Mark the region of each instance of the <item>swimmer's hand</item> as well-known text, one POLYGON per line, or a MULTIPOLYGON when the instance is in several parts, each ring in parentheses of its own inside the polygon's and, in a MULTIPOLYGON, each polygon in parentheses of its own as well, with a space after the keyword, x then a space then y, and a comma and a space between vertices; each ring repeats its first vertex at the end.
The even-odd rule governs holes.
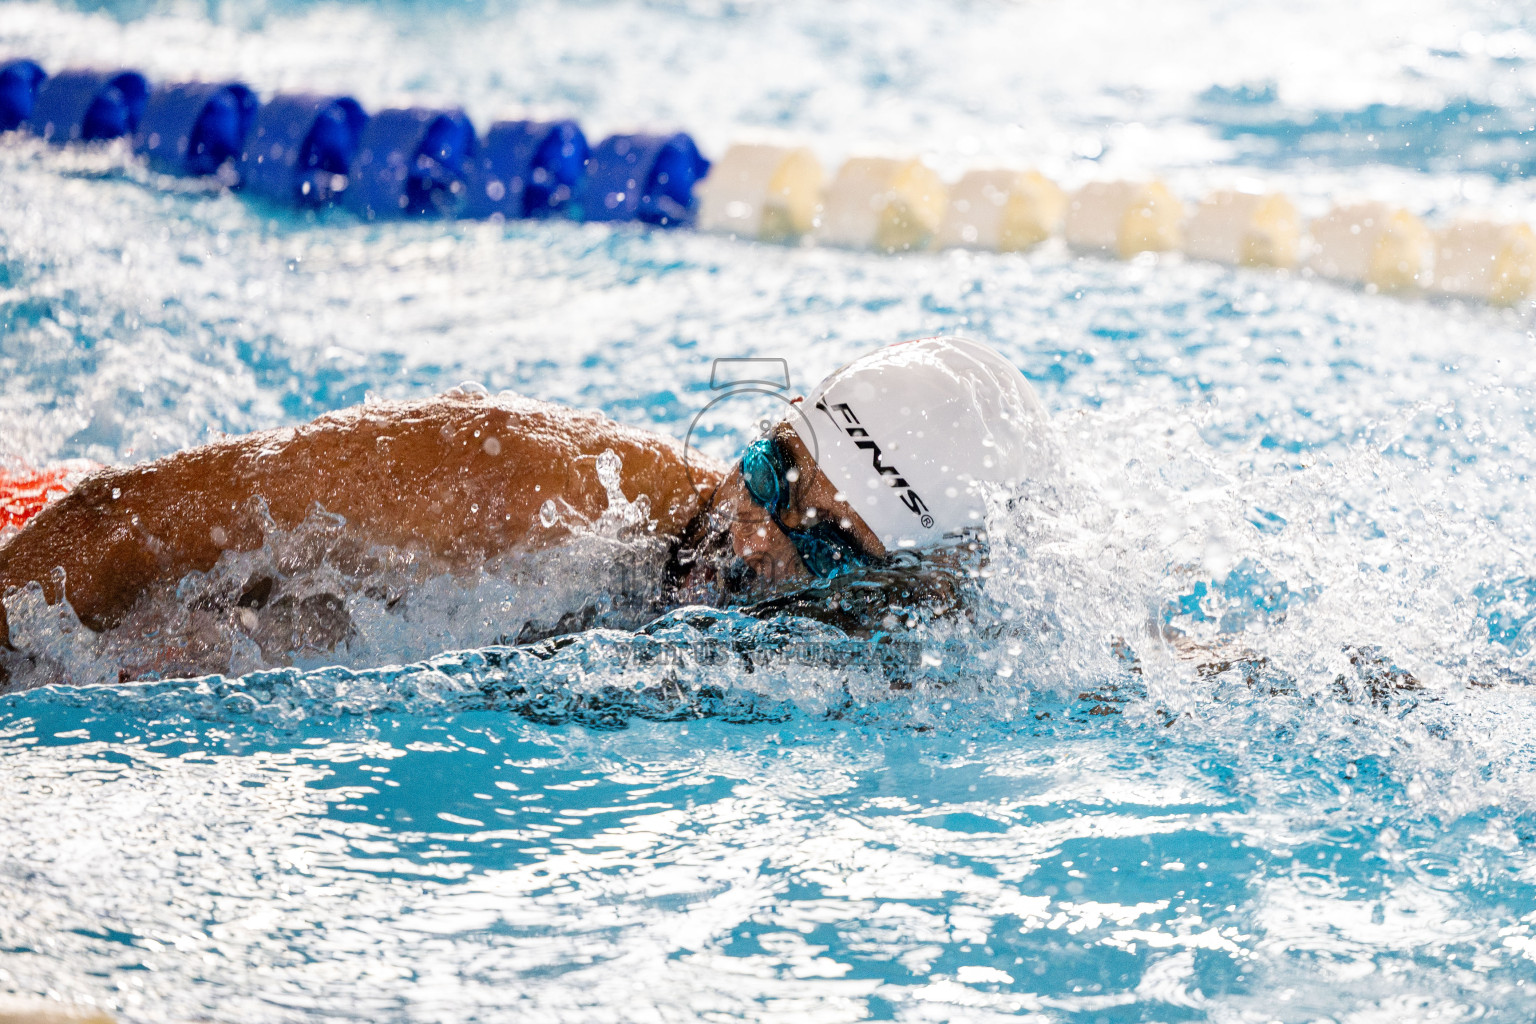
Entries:
POLYGON ((781 615, 802 617, 832 625, 850 636, 864 638, 905 629, 925 621, 971 613, 975 606, 975 582, 959 567, 896 557, 892 564, 860 571, 813 584, 797 591, 744 606, 739 610, 756 618, 765 619, 781 615))

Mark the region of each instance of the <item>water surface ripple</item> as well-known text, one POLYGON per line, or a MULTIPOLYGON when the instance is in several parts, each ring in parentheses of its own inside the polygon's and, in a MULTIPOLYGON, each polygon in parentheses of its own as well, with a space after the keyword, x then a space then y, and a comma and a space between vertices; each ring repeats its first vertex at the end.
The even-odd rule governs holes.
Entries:
MULTIPOLYGON (((705 401, 715 356, 785 356, 800 387, 875 343, 961 329, 997 345, 1033 379, 1069 457, 1060 486, 995 517, 996 557, 975 621, 917 624, 887 652, 804 620, 678 613, 640 630, 595 629, 559 645, 509 646, 507 581, 437 581, 394 619, 357 604, 354 642, 324 659, 187 681, 55 686, 0 697, 0 989, 103 1006, 124 1021, 1057 1021, 1373 1022, 1532 1019, 1536 997, 1536 720, 1531 711, 1536 601, 1531 311, 1380 297, 1294 274, 1236 271, 1164 257, 1115 264, 1065 253, 868 255, 560 223, 362 225, 340 214, 305 218, 147 172, 119 148, 64 153, 0 138, 0 458, 139 461, 224 433, 284 425, 373 396, 420 397, 471 379, 680 434, 705 401), (1218 652, 1193 662, 1152 636, 1159 622, 1218 652)), ((461 101, 479 122, 528 108, 578 115, 594 134, 637 125, 686 126, 713 153, 744 130, 795 133, 831 162, 864 147, 922 153, 947 172, 1000 160, 1036 164, 1065 182, 1157 171, 1188 197, 1250 177, 1287 189, 1310 214, 1337 200, 1379 196, 1435 218, 1471 210, 1527 219, 1536 29, 1523 11, 1465 3, 1331 3, 673 2, 500 2, 0 2, 0 54, 137 65, 155 77, 240 75, 259 89, 348 89, 366 104, 461 101)), ((27 613, 22 626, 75 683, 115 677, 110 658, 61 617, 27 613)))

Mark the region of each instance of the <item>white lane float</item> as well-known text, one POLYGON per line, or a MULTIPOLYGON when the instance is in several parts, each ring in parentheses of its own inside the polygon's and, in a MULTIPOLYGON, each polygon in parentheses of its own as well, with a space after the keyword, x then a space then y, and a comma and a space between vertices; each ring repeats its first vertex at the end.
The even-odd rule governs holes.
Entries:
POLYGON ((1433 259, 1433 239, 1424 224, 1413 214, 1380 201, 1336 207, 1325 216, 1313 221, 1309 227, 1313 249, 1307 265, 1320 276, 1364 285, 1385 292, 1401 292, 1423 287, 1429 283, 1433 259))
POLYGON ((1183 227, 1183 250, 1189 257, 1235 266, 1267 266, 1287 268, 1296 266, 1300 253, 1302 224, 1294 204, 1281 193, 1257 194, 1228 190, 1216 192, 1200 203, 1183 227))
POLYGON ((947 209, 947 189, 938 174, 917 159, 903 160, 879 157, 854 157, 842 165, 827 192, 814 237, 821 244, 894 253, 926 248, 939 227, 947 209))
POLYGON ((1181 237, 1180 226, 1184 216, 1183 204, 1160 182, 1115 181, 1091 183, 1071 196, 1066 207, 1063 229, 1066 242, 1075 249, 1129 258, 1141 252, 1161 252, 1178 249, 1181 237))
POLYGON ((1536 281, 1536 234, 1525 224, 1504 224, 1483 220, 1466 220, 1445 227, 1434 234, 1434 277, 1430 290, 1443 295, 1478 299, 1497 305, 1510 305, 1529 296, 1536 281))
POLYGON ((1066 207, 1066 197, 1057 185, 1039 172, 994 169, 969 171, 950 189, 946 215, 933 241, 933 248, 961 247, 997 251, 1020 251, 1037 245, 1060 231, 1066 207))
POLYGON ((718 160, 698 186, 699 208, 696 224, 701 230, 766 241, 785 242, 794 240, 812 232, 825 178, 821 165, 809 148, 756 144, 735 144, 718 160))

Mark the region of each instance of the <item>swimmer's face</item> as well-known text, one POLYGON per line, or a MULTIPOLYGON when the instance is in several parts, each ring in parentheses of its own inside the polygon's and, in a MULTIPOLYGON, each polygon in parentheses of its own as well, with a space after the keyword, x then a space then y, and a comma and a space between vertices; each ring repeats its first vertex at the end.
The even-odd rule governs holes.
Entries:
POLYGON ((809 583, 817 578, 807 567, 784 528, 795 530, 809 529, 820 523, 832 523, 839 541, 860 556, 878 561, 887 555, 883 545, 812 460, 803 442, 793 430, 781 423, 773 435, 793 462, 790 468, 791 505, 779 512, 776 522, 751 495, 745 485, 738 462, 716 494, 714 510, 727 523, 732 548, 752 577, 748 589, 778 590, 785 586, 809 583))

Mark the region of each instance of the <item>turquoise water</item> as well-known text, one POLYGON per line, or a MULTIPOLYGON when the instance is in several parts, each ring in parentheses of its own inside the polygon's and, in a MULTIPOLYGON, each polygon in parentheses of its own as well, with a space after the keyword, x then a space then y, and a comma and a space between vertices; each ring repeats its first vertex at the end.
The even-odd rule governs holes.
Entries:
MULTIPOLYGON (((0 139, 0 456, 128 462, 376 397, 425 396, 468 381, 583 406, 680 435, 706 402, 716 356, 784 356, 799 387, 876 343, 961 329, 1005 351, 1034 380, 1068 457, 1059 489, 990 524, 999 542, 975 621, 919 623, 879 654, 825 625, 691 612, 517 649, 503 641, 544 603, 613 591, 645 556, 604 535, 556 565, 491 566, 474 579, 418 579, 405 615, 309 565, 292 570, 298 584, 340 588, 353 626, 346 645, 279 667, 229 640, 230 671, 207 679, 98 686, 163 637, 199 626, 187 608, 251 566, 231 566, 152 601, 134 633, 86 637, 58 610, 21 609, 16 634, 62 682, 0 698, 0 989, 103 1006, 125 1021, 1330 1021, 1529 1020, 1536 1012, 1536 738, 1530 706, 1536 595, 1531 311, 1376 296, 1297 274, 1235 271, 1164 256, 1114 264, 1048 246, 1024 256, 948 253, 895 258, 563 223, 361 225, 340 214, 309 220, 147 173, 121 150, 64 153, 0 139), (1149 637, 1159 620, 1224 653, 1204 669, 1149 637)), ((637 125, 686 126, 712 154, 748 130, 803 136, 828 163, 866 147, 923 153, 946 173, 999 160, 1036 164, 1065 183, 1156 170, 1187 198, 1250 177, 1287 190, 1310 215, 1337 199, 1386 198, 1435 219, 1473 210, 1536 220, 1536 195, 1524 177, 1536 84, 1536 33, 1521 11, 1453 3, 1363 5, 855 3, 316 4, 0 3, 0 54, 134 63, 155 77, 241 75, 257 88, 348 88, 370 107, 404 99, 463 101, 479 124, 528 106, 578 115, 593 135, 637 125)), ((251 556, 288 566, 310 534, 251 556)))

